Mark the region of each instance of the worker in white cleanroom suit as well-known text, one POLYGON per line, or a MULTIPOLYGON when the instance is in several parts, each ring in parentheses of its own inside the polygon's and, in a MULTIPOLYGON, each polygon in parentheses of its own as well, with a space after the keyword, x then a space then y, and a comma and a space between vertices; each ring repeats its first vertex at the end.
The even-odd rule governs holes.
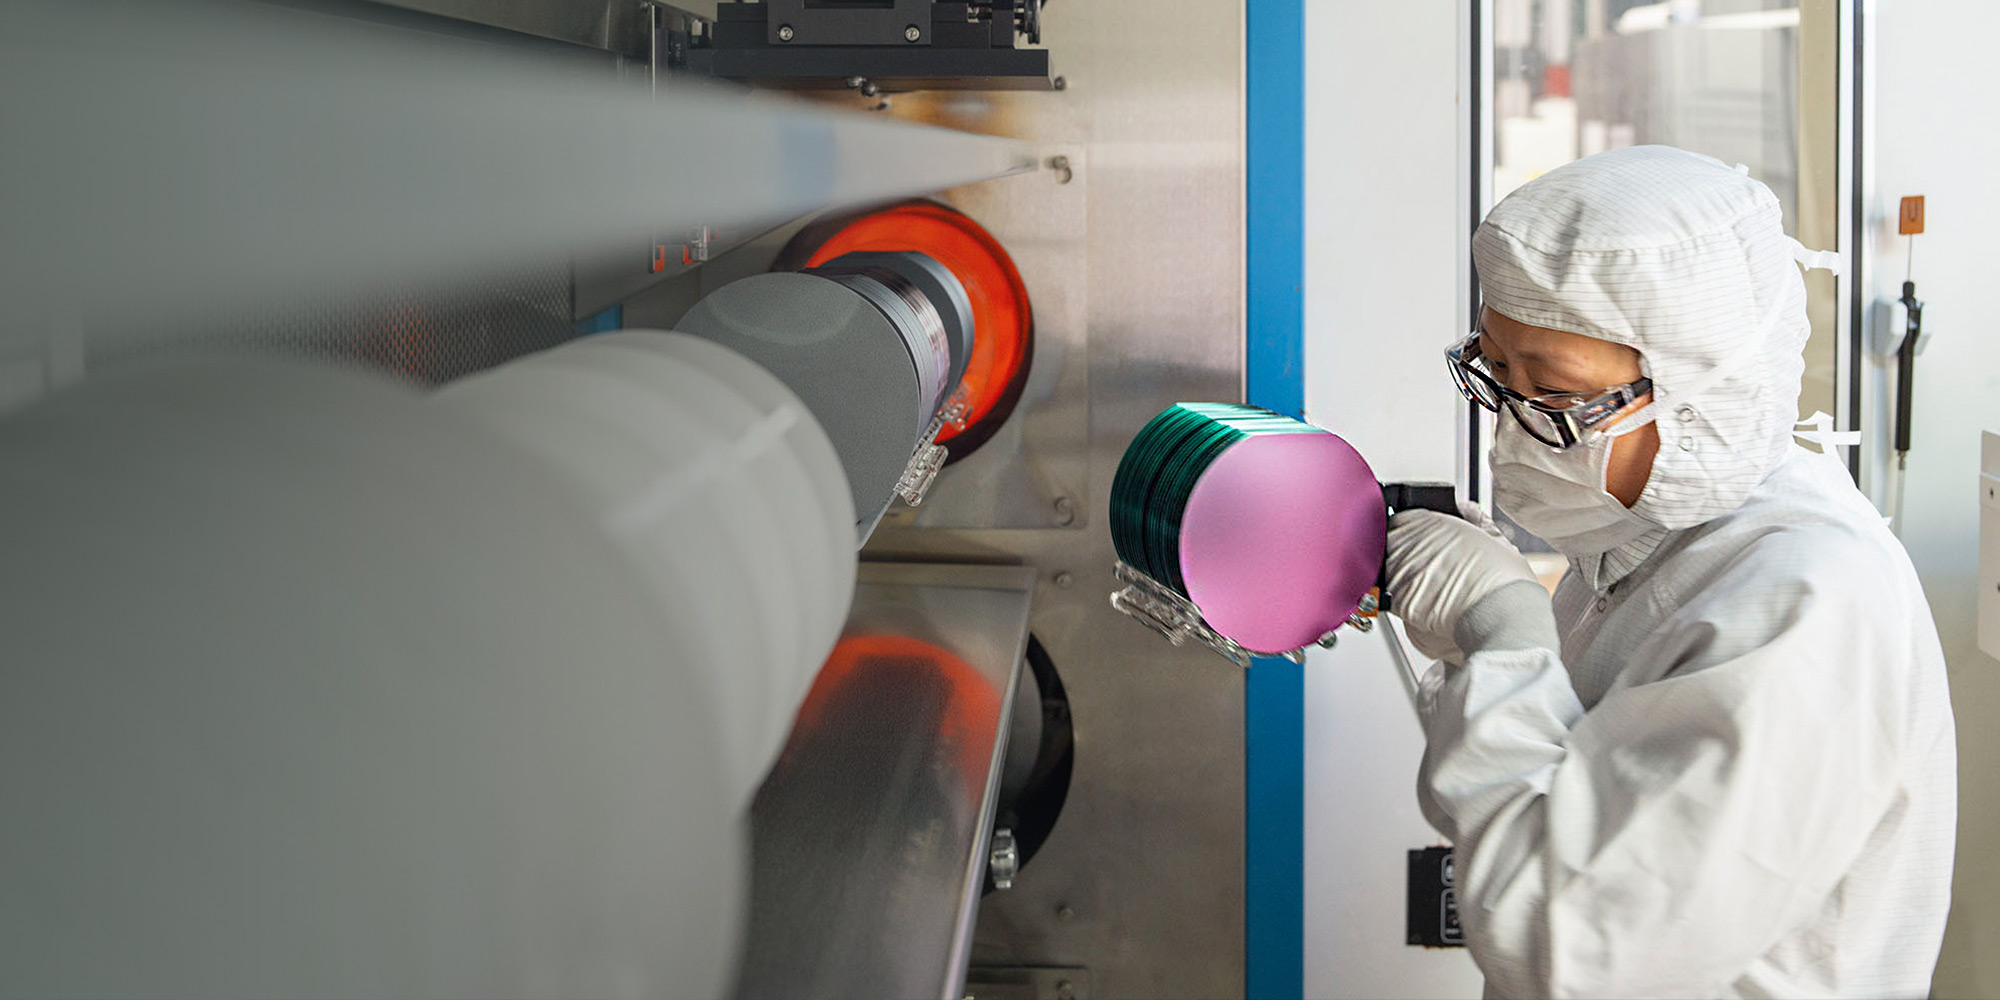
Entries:
POLYGON ((1428 746, 1418 784, 1427 817, 1455 843, 1461 922, 1490 994, 1505 996, 1925 996, 1949 907, 1956 810, 1955 743, 1944 661, 1925 599, 1906 553, 1836 460, 1793 441, 1807 322, 1801 264, 1819 262, 1782 233, 1778 201, 1741 168, 1662 146, 1596 155, 1538 178, 1495 207, 1473 240, 1485 304, 1480 329, 1448 353, 1462 392, 1501 414, 1492 459, 1497 507, 1569 558, 1571 568, 1552 599, 1490 523, 1421 511, 1398 514, 1389 532, 1388 585, 1414 643, 1437 658, 1423 691, 1428 746))

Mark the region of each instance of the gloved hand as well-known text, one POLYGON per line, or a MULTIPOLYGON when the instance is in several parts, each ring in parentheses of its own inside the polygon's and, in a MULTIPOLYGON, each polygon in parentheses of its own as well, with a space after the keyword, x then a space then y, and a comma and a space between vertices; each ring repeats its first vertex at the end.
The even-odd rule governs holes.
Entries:
POLYGON ((1488 535, 1507 543, 1508 547, 1518 552, 1518 548, 1508 539, 1502 529, 1482 505, 1461 499, 1456 501, 1456 506, 1463 519, 1479 527, 1488 535))
POLYGON ((1500 534, 1489 518, 1480 517, 1482 524, 1427 510, 1411 510, 1398 513, 1390 522, 1386 560, 1386 580, 1394 614, 1400 618, 1413 645, 1426 656, 1462 666, 1465 657, 1452 637, 1459 618, 1481 599, 1503 587, 1519 581, 1538 582, 1524 558, 1500 534))

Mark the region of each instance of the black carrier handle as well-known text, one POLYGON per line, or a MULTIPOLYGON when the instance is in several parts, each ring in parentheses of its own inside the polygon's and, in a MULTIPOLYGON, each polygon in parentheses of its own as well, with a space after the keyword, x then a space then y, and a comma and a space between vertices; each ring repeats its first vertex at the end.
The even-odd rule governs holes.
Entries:
MULTIPOLYGON (((1454 485, 1449 483, 1422 482, 1418 483, 1388 483, 1381 486, 1383 501, 1391 516, 1400 511, 1418 509, 1430 510, 1460 518, 1454 485)), ((1378 573, 1377 613, 1392 611, 1392 596, 1386 585, 1386 553, 1384 563, 1378 573)))

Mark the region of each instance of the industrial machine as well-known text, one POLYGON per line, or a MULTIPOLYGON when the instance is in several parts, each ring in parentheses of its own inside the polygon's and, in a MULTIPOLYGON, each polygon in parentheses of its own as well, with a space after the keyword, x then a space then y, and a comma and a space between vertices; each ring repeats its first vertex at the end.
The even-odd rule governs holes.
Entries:
POLYGON ((0 530, 6 531, 0 811, 14 815, 0 928, 0 995, 580 995, 1215 996, 1243 989, 1243 675, 1207 653, 1159 644, 1105 602, 1118 560, 1105 513, 1122 449, 1163 404, 1241 397, 1241 7, 1178 2, 1141 21, 1068 0, 721 3, 710 10, 613 0, 515 2, 296 0, 78 5, 36 0, 0 13, 0 124, 31 156, 0 198, 0 530), (109 63, 147 80, 138 89, 82 69, 109 63), (138 265, 104 278, 105 247, 138 265))

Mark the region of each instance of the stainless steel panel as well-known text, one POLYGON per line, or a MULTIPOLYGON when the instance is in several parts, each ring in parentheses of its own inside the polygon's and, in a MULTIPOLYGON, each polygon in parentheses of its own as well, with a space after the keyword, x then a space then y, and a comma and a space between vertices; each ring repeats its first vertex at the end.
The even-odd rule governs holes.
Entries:
POLYGON ((823 671, 776 766, 752 805, 751 919, 737 994, 742 997, 962 997, 1008 728, 1025 644, 1033 572, 1020 567, 864 565, 843 640, 887 635, 919 640, 957 659, 955 663, 884 649, 848 669, 823 671))
POLYGON ((1214 997, 1242 994, 1244 962, 1243 677, 1206 650, 1176 649, 1110 609, 1112 551, 1102 501, 1124 445, 1153 412, 1179 399, 1241 399, 1243 326, 1242 5, 1211 0, 1163 0, 1141 6, 1057 2, 1047 7, 1044 39, 1062 57, 1067 89, 1051 94, 897 95, 889 113, 1023 138, 1043 159, 1069 158, 1071 184, 1055 169, 950 192, 945 196, 1000 234, 1030 283, 1038 320, 1037 374, 1047 394, 1022 404, 1006 432, 972 457, 946 468, 923 507, 877 530, 868 557, 1027 563, 1039 578, 1031 627, 1050 653, 1067 687, 1075 733, 1075 763, 1067 804, 1048 840, 1007 891, 990 894, 981 908, 974 956, 978 966, 1087 966, 1097 996, 1214 997), (1066 516, 1051 497, 1073 487, 1065 468, 1083 473, 1066 516), (922 527, 948 519, 961 525, 985 520, 986 527, 922 527), (1070 426, 1086 430, 1083 440, 1065 443, 1070 426))
POLYGON ((965 997, 969 1000, 1087 1000, 1094 995, 1090 988, 1089 970, 1078 967, 1030 967, 976 967, 969 973, 965 997))

